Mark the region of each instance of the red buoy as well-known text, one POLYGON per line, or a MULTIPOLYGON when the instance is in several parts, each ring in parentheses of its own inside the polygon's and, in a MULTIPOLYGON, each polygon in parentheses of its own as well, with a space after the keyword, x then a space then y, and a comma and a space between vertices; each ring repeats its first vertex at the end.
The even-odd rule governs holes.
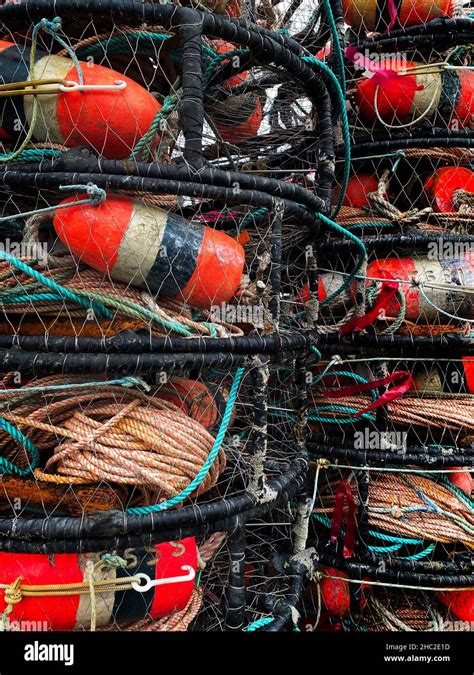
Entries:
POLYGON ((378 180, 376 176, 372 174, 362 172, 352 175, 349 179, 342 205, 354 208, 360 208, 368 204, 368 200, 367 195, 373 192, 377 192, 378 186, 378 180))
POLYGON ((328 576, 323 576, 320 586, 322 600, 326 609, 330 615, 340 617, 348 615, 350 611, 350 597, 349 584, 345 579, 348 578, 346 573, 333 568, 326 568, 322 571, 328 576), (334 577, 345 577, 342 580, 334 577))
POLYGON ((367 31, 384 31, 396 22, 400 26, 410 26, 423 24, 433 19, 443 17, 452 17, 456 4, 456 0, 400 0, 392 5, 394 9, 390 9, 390 2, 386 0, 343 0, 344 20, 353 28, 361 28, 367 31))
POLYGON ((456 618, 470 623, 474 622, 474 591, 470 590, 468 591, 453 591, 437 592, 437 599, 443 603, 456 618))
MULTIPOLYGON (((103 66, 90 63, 81 63, 84 85, 113 86, 119 81, 126 83, 123 89, 102 89, 58 92, 58 85, 54 84, 37 86, 39 90, 53 89, 53 93, 36 96, 38 111, 33 134, 36 141, 58 143, 71 147, 82 145, 87 145, 106 158, 117 159, 128 157, 134 146, 147 130, 161 106, 148 91, 126 76, 103 66)), ((34 72, 29 73, 30 49, 5 41, 0 41, 0 69, 3 83, 8 84, 31 79, 57 79, 79 84, 79 75, 71 59, 49 54, 36 50, 34 72)), ((29 128, 33 117, 34 97, 29 95, 0 98, 1 137, 15 139, 29 128)))
POLYGON ((447 467, 450 469, 459 469, 455 472, 447 472, 447 475, 451 483, 456 486, 461 490, 467 495, 471 497, 473 489, 473 479, 472 474, 468 471, 462 471, 458 470, 463 467, 453 467, 447 467))
POLYGON ((201 382, 184 378, 172 378, 158 390, 156 396, 175 404, 189 416, 197 421, 207 429, 211 429, 215 425, 219 415, 218 408, 211 393, 205 384, 201 382))
MULTIPOLYGON (((350 612, 350 593, 348 577, 347 573, 330 567, 322 569, 323 575, 320 583, 321 597, 325 608, 330 616, 342 617, 347 616, 350 612)), ((368 584, 362 584, 363 593, 361 594, 360 603, 362 609, 366 605, 366 601, 364 594, 368 588, 368 584)))
POLYGON ((56 211, 54 225, 57 235, 79 261, 122 282, 147 288, 151 293, 183 298, 193 307, 206 308, 226 302, 233 296, 241 280, 245 256, 243 246, 223 232, 199 225, 193 225, 177 215, 123 196, 113 195, 97 207, 90 204, 74 206, 75 201, 83 199, 85 195, 65 200, 62 204, 69 203, 70 207, 56 211))
MULTIPOLYGON (((213 121, 223 140, 230 143, 238 143, 256 135, 260 127, 263 117, 263 111, 259 95, 255 92, 248 92, 235 96, 231 95, 209 108, 213 121)), ((248 76, 248 71, 243 71, 227 79, 224 83, 224 88, 228 89, 245 83, 248 76)), ((235 45, 221 40, 217 40, 213 42, 219 54, 231 52, 237 49, 235 45)))
MULTIPOLYGON (((146 617, 156 619, 184 609, 194 589, 198 558, 195 538, 191 537, 175 542, 167 542, 143 549, 130 548, 117 554, 127 562, 126 568, 100 564, 104 553, 60 554, 24 554, 0 552, 0 583, 11 585, 20 578, 20 593, 23 586, 57 586, 58 591, 65 590, 65 584, 83 584, 87 590, 89 577, 88 562, 94 564, 93 582, 107 581, 112 585, 102 592, 98 585, 95 590, 97 627, 106 626, 113 623, 122 624, 132 623, 146 617), (140 574, 145 576, 136 581, 144 589, 146 582, 149 589, 144 591, 131 588, 118 590, 120 582, 140 574), (161 580, 166 583, 152 585, 154 580, 161 580), (176 577, 183 578, 177 582, 170 581, 176 577)), ((38 630, 66 631, 89 628, 91 619, 91 598, 89 592, 51 595, 42 594, 30 596, 26 589, 20 600, 14 604, 12 611, 8 616, 9 622, 27 622, 29 627, 36 624, 38 630)), ((0 612, 6 610, 5 591, 2 587, 0 591, 0 612)))
MULTIPOLYGON (((472 294, 457 290, 460 285, 474 288, 474 253, 467 252, 459 257, 435 259, 422 256, 378 259, 370 263, 367 268, 368 284, 373 279, 400 280, 399 290, 403 292, 406 302, 405 319, 426 323, 448 319, 437 308, 456 317, 474 319, 474 305, 472 294), (423 290, 412 282, 414 281, 423 283, 423 290), (438 288, 441 283, 446 288, 438 288)), ((387 305, 386 312, 387 316, 397 316, 400 311, 400 302, 394 297, 387 305)))
POLYGON ((424 188, 429 200, 430 204, 436 212, 453 212, 457 210, 454 203, 456 190, 462 189, 468 192, 474 192, 474 172, 464 167, 445 167, 439 169, 425 181, 424 188))
POLYGON ((437 118, 452 130, 474 127, 474 72, 466 68, 446 71, 435 65, 428 67, 404 59, 395 61, 381 60, 380 65, 383 75, 376 73, 370 78, 362 77, 357 86, 355 98, 361 116, 368 124, 380 123, 379 116, 384 123, 397 126, 407 124, 417 120, 437 118))

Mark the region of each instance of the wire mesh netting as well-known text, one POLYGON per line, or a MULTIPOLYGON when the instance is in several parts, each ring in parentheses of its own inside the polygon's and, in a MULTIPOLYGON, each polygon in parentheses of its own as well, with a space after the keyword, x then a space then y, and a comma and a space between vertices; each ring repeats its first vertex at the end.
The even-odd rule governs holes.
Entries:
POLYGON ((473 569, 473 315, 474 76, 471 57, 474 17, 470 3, 316 1, 308 0, 161 3, 106 0, 16 0, 0 6, 0 113, 1 117, 0 318, 0 609, 5 630, 202 631, 242 630, 439 631, 472 629, 473 569))

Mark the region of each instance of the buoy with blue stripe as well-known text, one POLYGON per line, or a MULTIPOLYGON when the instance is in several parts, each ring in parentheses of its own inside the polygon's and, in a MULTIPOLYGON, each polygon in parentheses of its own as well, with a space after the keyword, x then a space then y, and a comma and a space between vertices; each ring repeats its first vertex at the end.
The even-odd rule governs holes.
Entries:
POLYGON ((0 552, 0 613, 9 609, 6 630, 32 630, 65 631, 90 629, 92 615, 91 582, 94 587, 96 628, 112 624, 125 625, 147 618, 157 619, 184 609, 193 593, 198 562, 198 553, 195 539, 191 537, 178 541, 167 542, 141 549, 129 548, 110 557, 101 553, 28 554, 0 552), (119 565, 112 559, 120 557, 119 565))
POLYGON ((238 242, 223 232, 205 226, 192 224, 178 215, 124 196, 112 195, 103 203, 98 206, 87 204, 74 206, 74 202, 85 196, 69 198, 61 203, 71 205, 57 211, 53 222, 56 233, 77 260, 118 281, 145 288, 151 293, 182 298, 193 307, 204 309, 229 301, 235 293, 241 280, 245 258, 244 248, 238 242))
MULTIPOLYGON (((41 93, 36 96, 38 110, 33 135, 35 141, 57 143, 70 147, 87 145, 104 157, 110 159, 128 158, 132 149, 149 128, 161 106, 147 90, 133 80, 118 72, 96 64, 80 62, 85 89, 75 88, 79 83, 79 75, 71 59, 36 50, 34 72, 29 72, 30 50, 23 46, 0 40, 0 70, 3 85, 34 80, 59 80, 64 83, 39 84, 35 89, 41 93), (86 89, 91 85, 96 88, 86 89)), ((33 121, 34 97, 28 94, 0 98, 0 138, 16 140, 27 132, 33 121)))

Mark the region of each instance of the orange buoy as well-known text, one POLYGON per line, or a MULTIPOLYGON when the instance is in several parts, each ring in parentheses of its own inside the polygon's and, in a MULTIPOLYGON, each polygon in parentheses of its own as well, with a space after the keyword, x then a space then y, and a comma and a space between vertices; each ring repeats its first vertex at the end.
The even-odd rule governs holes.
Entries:
POLYGON ((205 384, 201 382, 184 378, 173 378, 157 391, 156 396, 162 399, 172 402, 190 417, 202 424, 206 429, 210 429, 215 425, 219 415, 218 408, 211 393, 205 384))
MULTIPOLYGON (((37 141, 63 144, 69 147, 87 145, 106 158, 113 159, 127 158, 134 146, 148 129, 161 106, 149 92, 131 79, 106 67, 89 63, 81 63, 84 85, 103 86, 115 86, 119 81, 125 84, 124 88, 65 91, 58 91, 59 84, 40 85, 36 88, 41 91, 52 89, 52 94, 42 94, 36 97, 38 111, 33 134, 37 141)), ((5 41, 0 41, 0 68, 3 83, 7 84, 34 79, 38 80, 55 79, 72 83, 79 83, 78 71, 70 59, 36 50, 34 72, 29 73, 30 49, 5 41)), ((1 137, 14 140, 29 128, 33 119, 34 97, 29 95, 0 98, 1 137)))
POLYGON ((474 128, 474 72, 466 68, 460 68, 456 70, 443 70, 437 65, 422 65, 404 59, 395 61, 381 60, 380 70, 369 78, 364 78, 359 81, 355 94, 355 99, 361 116, 368 124, 383 123, 396 126, 408 124, 416 120, 439 118, 441 122, 453 130, 464 128, 474 128))
MULTIPOLYGON (((368 204, 368 200, 367 195, 373 192, 377 192, 378 186, 378 180, 375 175, 367 173, 360 173, 350 176, 343 201, 343 206, 355 208, 360 208, 368 204)), ((335 188, 336 200, 338 190, 335 188)))
POLYGON ((199 308, 209 308, 227 301, 233 296, 241 280, 245 257, 244 250, 238 242, 223 232, 199 225, 193 225, 178 215, 142 203, 124 196, 112 195, 103 203, 98 206, 87 204, 73 206, 76 201, 84 196, 66 199, 62 203, 71 206, 57 211, 53 222, 57 235, 79 261, 122 282, 147 288, 151 293, 183 298, 192 306, 199 308))
MULTIPOLYGON (((378 259, 370 263, 367 268, 368 284, 373 279, 399 280, 406 283, 400 283, 399 290, 403 292, 406 302, 405 318, 411 321, 430 323, 446 318, 442 311, 457 317, 470 319, 474 319, 474 305, 472 294, 458 290, 459 286, 474 287, 474 253, 467 252, 459 257, 447 258, 430 258, 425 256, 378 259), (423 290, 412 282, 423 283, 423 290), (442 284, 443 288, 438 287, 442 284)), ((396 297, 391 299, 387 305, 386 312, 387 316, 399 316, 400 304, 396 297)))
MULTIPOLYGON (((322 569, 323 575, 320 583, 321 597, 325 608, 330 616, 341 617, 347 616, 350 612, 350 593, 348 577, 347 573, 330 567, 322 569)), ((365 593, 368 588, 368 584, 362 584, 363 593, 361 595, 360 604, 362 609, 366 605, 365 593)))
POLYGON ((344 20, 353 28, 361 28, 367 31, 375 31, 380 32, 385 30, 396 22, 401 26, 410 26, 422 24, 439 17, 451 17, 458 3, 454 0, 399 0, 393 3, 393 10, 388 0, 343 0, 344 20))
POLYGON ((439 169, 426 180, 424 184, 424 188, 431 205, 436 212, 453 212, 457 210, 454 203, 456 190, 461 189, 467 192, 474 192, 474 172, 464 167, 445 167, 439 169))
MULTIPOLYGON (((91 598, 88 592, 74 593, 65 584, 80 584, 86 591, 88 587, 89 562, 94 564, 93 579, 95 583, 96 615, 97 628, 113 624, 128 624, 147 617, 157 618, 169 615, 185 607, 193 591, 198 561, 198 553, 195 539, 191 537, 179 541, 163 543, 142 549, 129 548, 117 554, 126 562, 126 568, 109 566, 103 553, 25 554, 0 552, 0 583, 10 585, 20 578, 20 590, 26 586, 57 586, 57 593, 30 595, 20 593, 20 600, 14 604, 7 620, 13 625, 18 622, 28 622, 29 626, 36 624, 38 630, 68 631, 89 629, 91 622, 91 598), (135 580, 141 590, 129 586, 120 590, 120 584, 137 575, 144 575, 135 580), (110 586, 101 592, 99 583, 109 582, 110 586), (173 581, 173 577, 182 578, 179 582, 173 581), (159 580, 158 585, 152 583, 159 580)), ((4 587, 0 591, 0 612, 4 612, 7 606, 4 587)))
MULTIPOLYGON (((254 91, 233 96, 230 93, 228 97, 209 108, 213 121, 223 140, 230 143, 238 143, 256 135, 260 127, 263 117, 263 111, 259 95, 254 91)), ((248 71, 244 71, 227 79, 224 83, 224 88, 230 89, 246 82, 248 75, 248 71)), ((217 51, 221 54, 234 51, 236 46, 222 40, 215 40, 213 43, 217 51)))
POLYGON ((445 605, 454 616, 463 621, 469 622, 471 626, 474 621, 474 591, 470 590, 468 591, 441 591, 436 594, 437 599, 445 605))

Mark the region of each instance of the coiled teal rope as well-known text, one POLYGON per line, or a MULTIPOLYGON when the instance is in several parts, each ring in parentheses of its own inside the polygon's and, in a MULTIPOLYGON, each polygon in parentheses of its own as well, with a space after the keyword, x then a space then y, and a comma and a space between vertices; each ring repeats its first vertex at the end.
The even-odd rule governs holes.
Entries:
POLYGON ((104 53, 121 53, 124 47, 128 48, 127 51, 133 51, 134 45, 130 44, 130 40, 136 39, 138 43, 149 41, 150 43, 159 42, 163 42, 171 38, 171 35, 159 33, 149 33, 141 31, 131 33, 127 33, 123 35, 116 35, 89 45, 85 45, 76 51, 83 56, 95 56, 104 53))
POLYGON ((199 472, 187 487, 177 495, 166 501, 159 504, 143 507, 139 507, 128 509, 127 513, 131 515, 146 515, 150 513, 156 513, 166 510, 175 506, 187 498, 190 494, 196 490, 203 481, 214 461, 220 449, 229 424, 239 387, 241 381, 244 373, 244 368, 238 368, 235 374, 229 396, 219 430, 210 453, 199 472))
MULTIPOLYGON (((387 553, 394 552, 407 545, 420 545, 425 544, 423 540, 392 536, 373 530, 369 530, 369 535, 375 538, 390 542, 396 542, 391 546, 382 547, 372 546, 368 546, 368 548, 371 552, 378 553, 387 553)), ((434 549, 436 545, 435 543, 431 543, 426 548, 419 552, 408 556, 393 556, 398 559, 415 560, 421 559, 429 555, 434 549)), ((313 517, 326 527, 329 528, 331 524, 330 518, 322 514, 312 513, 313 517)))

